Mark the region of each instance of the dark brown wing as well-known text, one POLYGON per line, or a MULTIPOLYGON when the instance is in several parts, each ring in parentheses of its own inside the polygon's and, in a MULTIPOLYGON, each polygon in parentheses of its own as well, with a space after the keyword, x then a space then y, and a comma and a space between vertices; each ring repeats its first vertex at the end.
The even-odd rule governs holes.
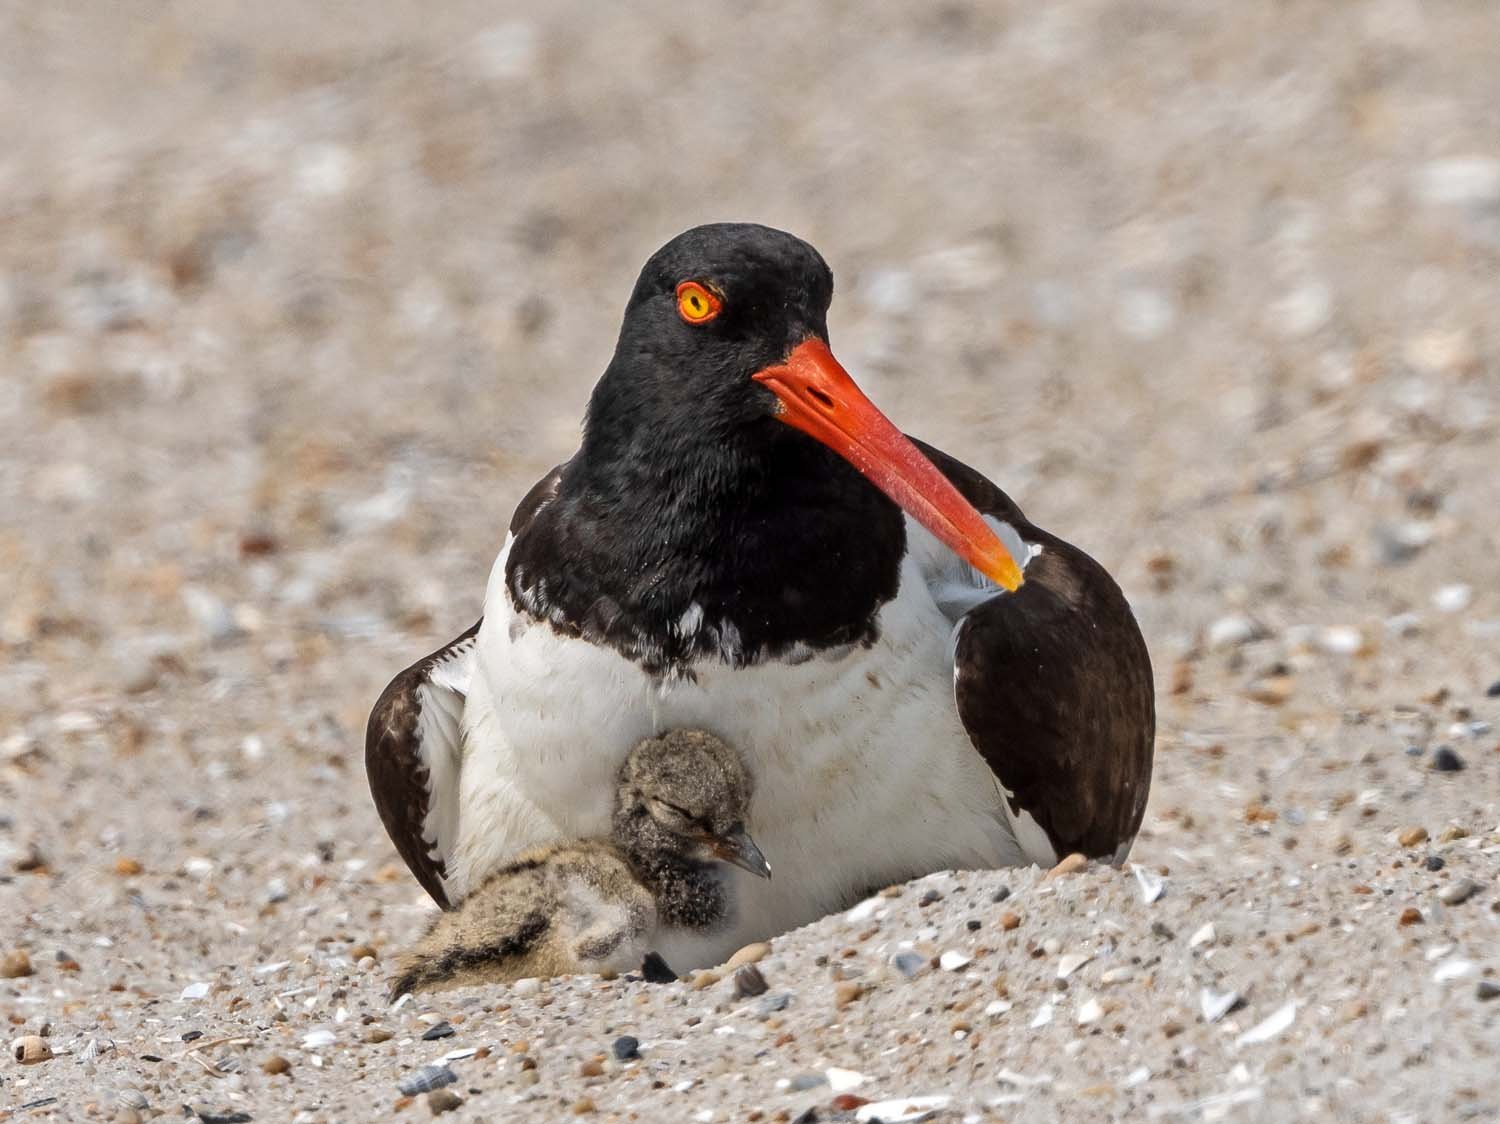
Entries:
POLYGON ((442 837, 456 825, 457 782, 460 761, 462 708, 467 692, 468 666, 482 619, 459 637, 399 673, 384 690, 368 718, 366 741, 366 769, 370 790, 379 815, 396 848, 422 886, 444 910, 452 907, 444 886, 443 844, 452 842, 442 837))
MULTIPOLYGON (((463 708, 467 694, 470 663, 482 619, 466 632, 398 674, 384 690, 369 716, 366 739, 366 771, 371 793, 381 820, 401 856, 426 891, 445 910, 453 907, 445 888, 447 872, 444 859, 455 842, 463 708)), ((519 533, 540 508, 556 495, 563 465, 556 467, 531 488, 518 506, 510 525, 511 534, 519 533)))
POLYGON ((955 694, 960 716, 972 741, 1011 798, 1012 810, 1027 812, 1043 828, 1058 857, 1073 852, 1119 862, 1143 821, 1152 768, 1155 723, 1153 679, 1148 650, 1124 595, 1109 574, 1086 553, 1029 523, 1016 505, 988 479, 944 453, 918 442, 923 451, 980 512, 1011 524, 1024 540, 1042 547, 1025 569, 1025 581, 1017 593, 985 599, 961 618, 955 654, 955 694))

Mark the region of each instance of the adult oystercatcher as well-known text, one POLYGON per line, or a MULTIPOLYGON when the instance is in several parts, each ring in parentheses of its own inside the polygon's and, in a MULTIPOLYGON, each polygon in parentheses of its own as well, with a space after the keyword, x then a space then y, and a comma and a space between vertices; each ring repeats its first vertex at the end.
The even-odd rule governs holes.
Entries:
POLYGON ((795 236, 753 224, 712 224, 681 233, 648 260, 629 299, 616 352, 590 398, 581 448, 523 497, 489 580, 481 622, 398 675, 379 698, 368 723, 366 761, 373 798, 392 840, 425 889, 446 909, 528 846, 607 834, 617 768, 636 742, 672 727, 706 727, 743 753, 757 786, 752 819, 776 880, 738 876, 736 925, 665 953, 675 968, 712 963, 740 944, 808 921, 880 885, 940 869, 1052 863, 1069 852, 1122 862, 1141 823, 1151 776, 1155 703, 1148 651, 1124 596, 1106 571, 1084 552, 1032 524, 996 485, 946 454, 907 438, 866 399, 829 350, 826 322, 833 276, 819 253, 795 236))

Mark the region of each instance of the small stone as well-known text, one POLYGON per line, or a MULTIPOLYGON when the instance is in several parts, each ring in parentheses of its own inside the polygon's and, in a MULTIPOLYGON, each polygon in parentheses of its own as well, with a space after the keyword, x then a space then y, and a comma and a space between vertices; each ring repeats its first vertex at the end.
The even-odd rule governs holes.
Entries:
POLYGON ((767 1019, 772 1015, 786 1009, 792 1001, 792 994, 784 992, 765 996, 757 1007, 757 1016, 763 1020, 767 1019))
POLYGON ((604 1075, 604 1069, 602 1063, 597 1059, 588 1059, 580 1064, 580 1076, 587 1077, 599 1077, 604 1075))
POLYGON ((924 908, 942 900, 943 895, 934 889, 927 889, 921 896, 918 901, 918 906, 924 908))
POLYGON ((1422 923, 1424 919, 1420 911, 1414 907, 1406 907, 1400 914, 1398 920, 1398 926, 1405 927, 1422 923))
POLYGON ((1429 855, 1424 862, 1425 869, 1431 872, 1437 872, 1442 870, 1445 866, 1445 860, 1441 857, 1437 855, 1429 855))
POLYGON ((1000 924, 1002 929, 1006 931, 1012 931, 1019 927, 1022 919, 1019 915, 1013 912, 1007 911, 1000 916, 1000 924))
POLYGON ((870 1102, 864 1098, 852 1093, 843 1093, 833 1098, 831 1104, 834 1109, 841 1112, 849 1112, 861 1107, 870 1102))
POLYGON ((645 982, 652 983, 671 983, 676 982, 678 978, 676 974, 659 954, 655 952, 649 952, 644 957, 641 970, 645 982))
POLYGON ((1439 588, 1432 596, 1433 605, 1440 611, 1447 613, 1459 613, 1468 608, 1472 600, 1473 591, 1471 586, 1461 583, 1456 583, 1439 588))
POLYGON ((358 962, 366 958, 379 959, 379 951, 374 945, 363 943, 354 946, 349 951, 348 956, 353 962, 358 962))
POLYGON ((1425 827, 1413 826, 1401 830, 1397 837, 1398 843, 1404 847, 1414 847, 1426 842, 1429 836, 1425 827))
POLYGON ((16 1039, 11 1044, 11 1052, 14 1060, 23 1065, 32 1065, 50 1060, 54 1055, 49 1043, 45 1038, 37 1035, 27 1035, 16 1039))
POLYGON ((1259 636, 1260 630, 1253 620, 1241 613, 1218 618, 1210 625, 1207 635, 1208 646, 1212 649, 1220 649, 1240 646, 1259 636))
POLYGON ((1441 843, 1448 843, 1463 839, 1468 837, 1469 833, 1466 828, 1459 826, 1450 826, 1442 831, 1437 839, 1441 843))
POLYGON ((378 1044, 388 1041, 394 1037, 393 1032, 383 1027, 373 1027, 364 1034, 364 1042, 372 1044, 378 1044))
POLYGON ((1085 869, 1089 863, 1087 857, 1080 853, 1075 852, 1066 856, 1044 875, 1043 881, 1049 881, 1059 878, 1073 875, 1085 869))
POLYGON ((1486 1001, 1500 997, 1500 983, 1489 980, 1480 980, 1476 987, 1476 996, 1481 1001, 1486 1001))
POLYGON ((435 1116, 455 1110, 463 1104, 463 1100, 449 1089, 438 1089, 427 1094, 427 1102, 430 1112, 435 1116))
POLYGON ((693 990, 703 990, 716 984, 722 979, 722 975, 717 971, 710 969, 698 970, 691 979, 690 986, 693 990))
POLYGON ((441 1021, 427 1028, 421 1035, 423 1041, 432 1041, 454 1036, 456 1031, 448 1021, 441 1021))
POLYGON ((529 977, 516 980, 512 985, 512 990, 515 995, 527 997, 539 994, 541 990, 541 979, 529 977))
POLYGON ((0 978, 11 979, 23 978, 33 975, 34 971, 29 955, 23 950, 16 950, 6 954, 0 961, 0 978))
POLYGON ((614 1040, 611 1047, 612 1054, 617 1060, 622 1061, 634 1060, 639 1058, 639 1041, 636 1037, 629 1035, 622 1035, 614 1040))
POLYGON ((272 1055, 262 1063, 261 1068, 264 1073, 271 1075, 278 1075, 285 1074, 291 1070, 291 1063, 282 1055, 272 1055))
POLYGON ((939 967, 945 971, 956 971, 971 963, 972 958, 961 952, 954 950, 947 950, 942 953, 939 960, 939 967))
POLYGON ((573 1115, 582 1115, 591 1114, 596 1111, 596 1106, 594 1101, 589 1098, 585 1097, 579 1099, 573 1103, 570 1110, 573 1115))
POLYGON ((122 857, 115 860, 114 869, 116 874, 123 877, 134 877, 143 873, 143 866, 136 858, 122 857))
POLYGON ((1455 905, 1460 904, 1467 900, 1478 891, 1479 885, 1474 881, 1466 877, 1462 877, 1444 886, 1438 893, 1439 900, 1446 905, 1455 905))
POLYGON ((1443 772, 1455 772, 1462 771, 1465 767, 1464 761, 1452 747, 1444 745, 1439 747, 1433 754, 1431 765, 1432 771, 1443 772))
POLYGON ((903 951, 894 955, 891 960, 892 965, 906 978, 913 978, 923 970, 929 963, 929 959, 917 953, 910 951, 903 951))
POLYGON ((1500 679, 1489 685, 1486 691, 1486 696, 1490 698, 1500 698, 1500 679))
POLYGON ((861 997, 864 989, 861 983, 851 980, 843 980, 836 984, 834 990, 834 1003, 837 1008, 842 1009, 861 997))
POLYGON ((857 1087, 865 1083, 869 1079, 863 1074, 856 1071, 835 1067, 831 1067, 825 1070, 825 1075, 828 1085, 834 1093, 841 1093, 857 1087))
POLYGON ((978 932, 982 927, 982 922, 976 919, 968 919, 965 923, 965 928, 971 932, 978 932))
POLYGON ((991 896, 991 902, 997 904, 1002 902, 1011 896, 1011 890, 1007 887, 1001 885, 991 896))
POLYGON ((748 964, 738 969, 734 974, 734 994, 736 998, 749 998, 764 994, 768 989, 768 984, 762 972, 753 964, 748 964))
POLYGON ((757 963, 765 958, 772 951, 770 943, 764 942, 756 942, 745 946, 736 951, 724 964, 724 968, 732 971, 748 965, 757 963))

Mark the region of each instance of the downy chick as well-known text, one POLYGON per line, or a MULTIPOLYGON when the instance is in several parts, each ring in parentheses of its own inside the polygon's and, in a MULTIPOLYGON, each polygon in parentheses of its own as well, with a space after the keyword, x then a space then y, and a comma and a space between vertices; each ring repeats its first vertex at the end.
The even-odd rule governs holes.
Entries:
POLYGON ((679 730, 640 742, 627 757, 618 775, 611 838, 552 845, 525 853, 466 897, 455 911, 442 914, 412 949, 401 957, 390 995, 520 979, 637 968, 661 930, 677 927, 703 931, 729 921, 732 905, 719 863, 728 862, 762 877, 770 877, 770 867, 744 828, 753 785, 737 753, 721 740, 701 730, 679 730))

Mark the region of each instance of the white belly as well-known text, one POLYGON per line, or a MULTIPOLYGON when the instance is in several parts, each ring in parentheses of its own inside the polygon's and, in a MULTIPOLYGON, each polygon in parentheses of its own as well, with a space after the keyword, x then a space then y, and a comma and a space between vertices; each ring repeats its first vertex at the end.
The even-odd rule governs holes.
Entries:
POLYGON ((951 624, 937 608, 910 554, 903 566, 899 595, 881 611, 879 642, 796 664, 768 663, 737 669, 707 661, 695 666, 697 681, 661 686, 611 650, 559 636, 546 624, 513 612, 504 587, 504 551, 491 576, 464 723, 457 845, 449 863, 450 886, 460 895, 519 850, 552 840, 607 836, 616 773, 626 753, 642 738, 676 727, 705 727, 742 752, 755 783, 749 829, 774 869, 769 882, 733 870, 735 921, 711 935, 663 934, 661 949, 676 970, 716 963, 742 944, 804 924, 890 882, 941 869, 1019 865, 1030 861, 1017 843, 994 776, 972 747, 959 721, 952 691, 951 624))

